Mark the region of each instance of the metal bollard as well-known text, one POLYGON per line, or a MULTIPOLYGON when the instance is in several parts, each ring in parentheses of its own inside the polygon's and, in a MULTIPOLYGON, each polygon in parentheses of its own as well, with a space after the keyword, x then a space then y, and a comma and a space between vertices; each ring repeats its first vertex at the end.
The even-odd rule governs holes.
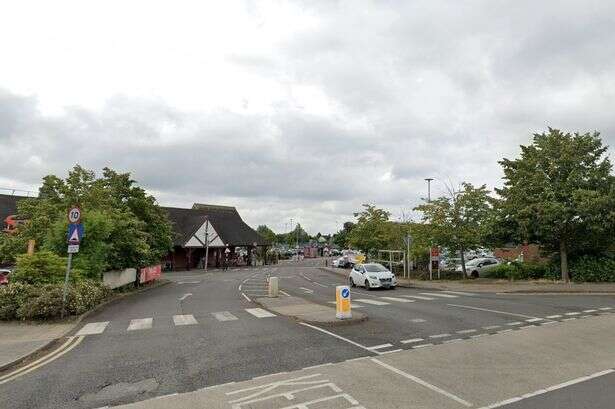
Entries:
POLYGON ((268 284, 268 297, 271 298, 277 298, 278 296, 279 286, 279 282, 278 277, 269 277, 268 284))

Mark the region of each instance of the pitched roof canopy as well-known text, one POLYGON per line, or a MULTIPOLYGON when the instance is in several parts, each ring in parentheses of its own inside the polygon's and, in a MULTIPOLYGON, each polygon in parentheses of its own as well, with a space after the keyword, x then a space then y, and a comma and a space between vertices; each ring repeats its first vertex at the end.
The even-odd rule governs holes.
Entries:
POLYGON ((191 209, 167 207, 162 207, 166 210, 173 225, 176 236, 174 244, 180 246, 184 246, 208 219, 223 242, 231 246, 250 246, 254 243, 260 246, 268 244, 266 240, 244 222, 235 207, 229 206, 212 205, 195 203, 191 209))

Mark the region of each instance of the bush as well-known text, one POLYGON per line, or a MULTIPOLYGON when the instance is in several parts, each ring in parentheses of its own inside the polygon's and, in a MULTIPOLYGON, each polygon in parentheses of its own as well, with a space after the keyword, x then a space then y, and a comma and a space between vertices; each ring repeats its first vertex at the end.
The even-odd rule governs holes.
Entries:
POLYGON ((487 270, 485 276, 492 278, 504 279, 523 280, 552 279, 557 279, 557 272, 552 269, 548 264, 530 263, 523 263, 513 262, 509 264, 501 264, 491 269, 487 270))
MULTIPOLYGON (((0 289, 0 319, 5 320, 15 319, 30 320, 55 319, 61 316, 62 308, 63 284, 55 284, 33 285, 18 283, 12 283, 0 289)), ((90 310, 110 295, 111 291, 101 284, 93 281, 86 280, 73 285, 69 285, 67 292, 66 315, 78 315, 90 310)))
POLYGON ((615 282, 615 259, 606 257, 602 257, 582 256, 572 262, 570 268, 572 280, 576 282, 615 282))
POLYGON ((40 251, 30 255, 24 254, 17 256, 17 261, 15 270, 11 276, 11 281, 29 284, 41 284, 58 283, 63 282, 66 269, 66 259, 48 251, 40 251))

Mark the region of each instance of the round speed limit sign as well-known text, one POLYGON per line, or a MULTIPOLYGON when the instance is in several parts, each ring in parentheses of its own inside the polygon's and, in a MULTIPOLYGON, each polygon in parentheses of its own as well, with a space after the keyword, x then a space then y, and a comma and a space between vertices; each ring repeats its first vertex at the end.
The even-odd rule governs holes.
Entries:
POLYGON ((68 212, 68 219, 69 223, 75 224, 80 222, 81 215, 81 211, 80 208, 75 206, 75 207, 70 208, 68 212))

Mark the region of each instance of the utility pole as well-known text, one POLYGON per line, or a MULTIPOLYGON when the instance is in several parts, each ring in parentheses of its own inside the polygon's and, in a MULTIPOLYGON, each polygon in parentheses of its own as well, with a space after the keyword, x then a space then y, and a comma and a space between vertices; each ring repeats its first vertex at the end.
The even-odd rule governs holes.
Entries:
POLYGON ((208 230, 209 224, 208 218, 206 221, 205 238, 205 256, 204 267, 204 271, 207 272, 208 268, 208 261, 209 241, 209 234, 208 230))
POLYGON ((426 178, 423 180, 427 181, 428 193, 427 200, 429 204, 431 200, 431 192, 430 185, 432 180, 433 182, 434 178, 426 178))
MULTIPOLYGON (((432 258, 431 253, 432 243, 430 243, 430 247, 428 251, 428 259, 429 275, 431 281, 433 279, 433 275, 432 258)), ((427 200, 429 204, 431 201, 431 188, 430 190, 431 181, 435 179, 432 178, 425 178, 425 181, 427 181, 428 193, 427 200)))

